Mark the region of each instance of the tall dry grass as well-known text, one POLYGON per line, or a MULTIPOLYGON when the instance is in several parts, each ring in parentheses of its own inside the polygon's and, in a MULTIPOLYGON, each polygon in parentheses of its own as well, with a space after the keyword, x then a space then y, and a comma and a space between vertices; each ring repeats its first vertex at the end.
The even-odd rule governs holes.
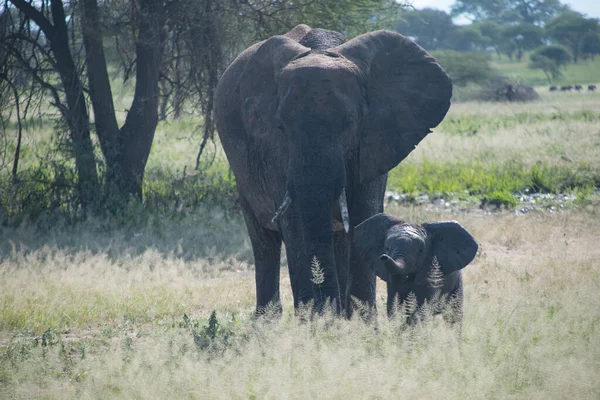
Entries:
MULTIPOLYGON (((283 258, 282 283, 283 316, 268 322, 251 319, 255 300, 252 255, 242 219, 210 208, 169 216, 133 210, 119 221, 92 219, 73 225, 53 216, 0 230, 0 398, 198 398, 512 398, 600 398, 600 223, 598 203, 591 202, 584 209, 517 215, 507 212, 492 214, 478 209, 458 214, 434 212, 425 207, 388 207, 387 211, 415 222, 456 218, 476 237, 482 250, 465 271, 465 314, 462 336, 435 318, 410 330, 399 321, 379 315, 376 328, 357 320, 346 321, 326 316, 310 322, 293 316, 291 292, 283 258)), ((598 167, 600 94, 542 94, 542 101, 530 104, 454 103, 448 117, 460 125, 458 134, 444 132, 444 124, 422 142, 403 164, 446 161, 466 164, 476 158, 496 165, 516 158, 529 165, 539 162, 598 167), (479 129, 473 134, 465 134, 461 126, 479 129)), ((160 125, 148 168, 179 170, 194 165, 193 123, 176 122, 160 125)), ((379 281, 378 301, 380 310, 385 310, 385 286, 379 281)), ((214 168, 225 171, 221 152, 217 150, 214 168)))
MULTIPOLYGON (((326 316, 309 323, 292 316, 288 275, 282 270, 284 314, 272 322, 253 321, 254 290, 253 273, 246 263, 248 245, 214 245, 213 255, 184 258, 183 253, 149 245, 144 251, 135 246, 136 238, 113 230, 108 237, 82 235, 82 230, 60 227, 46 233, 50 244, 15 248, 2 256, 0 283, 0 398, 335 398, 597 398, 600 393, 600 293, 599 210, 550 213, 484 215, 476 211, 455 215, 429 212, 422 208, 389 208, 390 212, 419 221, 458 218, 480 242, 481 250, 475 261, 465 269, 465 319, 461 337, 438 318, 411 329, 380 314, 377 329, 358 320, 345 321, 326 316), (118 240, 119 254, 95 246, 97 241, 118 240), (211 310, 216 309, 217 322, 210 329, 207 320, 211 310)), ((146 231, 148 243, 186 231, 165 223, 158 232, 146 231)), ((33 232, 20 231, 21 240, 38 243, 33 232)), ((379 282, 379 309, 385 309, 384 286, 379 282)), ((231 237, 239 234, 233 222, 226 230, 231 237)))

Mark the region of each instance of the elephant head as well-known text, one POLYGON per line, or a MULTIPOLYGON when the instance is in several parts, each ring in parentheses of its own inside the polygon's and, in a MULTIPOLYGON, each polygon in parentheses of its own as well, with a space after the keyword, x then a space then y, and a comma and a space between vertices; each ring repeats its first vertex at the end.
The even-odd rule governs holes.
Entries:
POLYGON ((470 263, 476 255, 478 248, 477 242, 465 228, 455 221, 432 222, 419 225, 407 223, 392 216, 382 213, 369 218, 354 228, 354 246, 360 257, 375 269, 376 274, 388 284, 388 313, 395 298, 402 302, 410 292, 415 294, 420 303, 434 294, 434 289, 440 289, 443 294, 451 293, 457 289, 459 271, 470 263), (443 275, 442 281, 435 284, 430 281, 430 277, 435 258, 443 275))
POLYGON ((284 36, 275 36, 247 50, 235 62, 244 63, 243 68, 227 71, 223 76, 239 82, 233 91, 223 82, 217 90, 223 101, 219 103, 221 127, 230 126, 228 134, 249 147, 243 157, 231 157, 232 152, 241 152, 233 145, 225 149, 236 175, 246 174, 247 179, 238 179, 238 186, 243 193, 268 192, 273 198, 246 195, 262 225, 277 231, 279 220, 290 206, 301 227, 299 237, 286 240, 302 240, 306 267, 315 256, 324 270, 325 282, 318 290, 327 298, 339 300, 334 258, 332 222, 335 218, 342 220, 345 231, 350 230, 352 199, 345 195, 395 167, 442 120, 449 108, 452 89, 450 80, 435 58, 409 39, 395 32, 381 31, 361 35, 343 44, 340 35, 325 35, 302 24, 284 36), (334 47, 323 46, 319 37, 335 37, 334 47), (266 211, 271 207, 270 216, 265 218, 266 211), (238 102, 229 99, 237 96, 238 102))

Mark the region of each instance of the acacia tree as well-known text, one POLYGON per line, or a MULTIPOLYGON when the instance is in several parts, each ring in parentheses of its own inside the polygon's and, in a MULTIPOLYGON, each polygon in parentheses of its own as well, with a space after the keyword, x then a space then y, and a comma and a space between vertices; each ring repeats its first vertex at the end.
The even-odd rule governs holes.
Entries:
MULTIPOLYGON (((70 139, 78 175, 77 188, 82 205, 90 205, 99 193, 99 183, 89 126, 89 116, 83 93, 83 86, 69 40, 69 30, 66 13, 62 1, 39 1, 39 8, 23 0, 11 0, 12 4, 19 9, 20 14, 11 19, 5 41, 5 50, 11 54, 39 85, 44 87, 52 96, 53 104, 61 113, 69 128, 70 139), (54 76, 49 70, 57 72, 61 86, 52 82, 54 76)), ((9 6, 5 2, 4 9, 8 10, 9 6)))
POLYGON ((456 0, 451 7, 451 12, 452 16, 462 15, 475 22, 489 20, 501 23, 513 23, 518 22, 537 25, 542 25, 553 17, 569 8, 561 3, 560 0, 506 0, 500 1, 478 0, 456 0))
POLYGON ((511 48, 515 50, 517 60, 521 60, 525 51, 531 50, 541 45, 543 36, 543 29, 535 25, 524 23, 514 25, 509 25, 503 28, 501 32, 501 36, 503 39, 505 44, 508 44, 511 48))
POLYGON ((395 24, 395 30, 403 35, 412 37, 424 48, 428 50, 437 50, 444 47, 449 36, 456 28, 452 21, 451 16, 441 10, 429 8, 422 8, 424 9, 410 11, 401 15, 401 20, 395 24))
POLYGON ((0 48, 8 51, 17 63, 49 97, 68 127, 70 153, 75 161, 78 199, 83 207, 99 203, 110 206, 119 204, 131 197, 141 199, 144 173, 158 120, 159 108, 164 117, 181 115, 186 112, 198 113, 204 116, 201 150, 215 133, 212 120, 213 94, 220 74, 236 54, 252 42, 285 32, 298 23, 339 30, 350 36, 384 25, 399 7, 393 0, 349 0, 316 2, 312 0, 277 1, 263 0, 103 0, 2 0, 4 17, 9 16, 8 30, 0 42, 0 48), (120 66, 121 75, 125 80, 135 77, 135 93, 122 125, 116 116, 107 64, 120 66), (92 138, 95 133, 102 157, 96 160, 92 138))
MULTIPOLYGON (((8 49, 21 63, 21 67, 52 95, 54 106, 58 109, 67 123, 77 174, 78 197, 84 207, 97 203, 100 199, 120 202, 130 196, 141 198, 143 176, 157 122, 159 68, 164 40, 165 6, 161 0, 142 0, 131 4, 131 15, 136 15, 134 28, 138 39, 135 44, 135 69, 136 81, 134 97, 123 126, 119 127, 117 122, 102 41, 103 31, 97 0, 82 0, 77 4, 55 0, 32 1, 9 0, 19 10, 18 19, 12 26, 12 32, 7 36, 11 44, 8 49), (93 108, 95 131, 106 164, 105 189, 102 193, 90 131, 90 116, 87 104, 88 95, 93 108), (43 64, 32 64, 32 60, 43 60, 43 64), (24 42, 32 45, 25 53, 24 42), (60 80, 60 85, 55 84, 56 77, 60 80)), ((5 2, 5 10, 10 8, 5 2)))
POLYGON ((551 84, 553 79, 555 79, 561 76, 560 68, 566 65, 572 60, 572 56, 569 50, 565 46, 557 45, 549 45, 545 46, 542 46, 533 51, 530 58, 529 68, 534 69, 541 69, 544 73, 551 84))
POLYGON ((590 33, 600 33, 600 23, 598 19, 591 18, 587 18, 580 13, 569 11, 558 16, 549 21, 545 28, 551 39, 569 48, 573 55, 573 61, 577 63, 585 40, 588 38, 590 33))

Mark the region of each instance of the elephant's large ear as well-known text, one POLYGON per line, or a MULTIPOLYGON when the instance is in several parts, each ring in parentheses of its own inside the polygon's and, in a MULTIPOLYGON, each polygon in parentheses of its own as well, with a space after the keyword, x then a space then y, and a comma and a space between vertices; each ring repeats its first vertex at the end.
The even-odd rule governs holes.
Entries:
POLYGON ((447 274, 465 267, 473 260, 478 250, 478 244, 470 233, 456 221, 442 221, 444 222, 426 223, 422 225, 426 230, 432 241, 433 254, 437 257, 443 272, 447 274))
POLYGON ((293 37, 281 36, 274 36, 260 44, 254 53, 248 60, 239 80, 239 91, 242 117, 246 130, 250 134, 269 134, 276 124, 274 120, 278 106, 277 99, 277 80, 280 72, 292 59, 311 50, 297 43, 294 39, 305 31, 307 26, 301 25, 288 33, 293 37))
POLYGON ((449 108, 452 91, 451 81, 436 59, 411 40, 395 32, 382 30, 361 35, 346 43, 333 49, 352 61, 359 67, 365 78, 368 111, 360 149, 360 180, 364 182, 389 171, 404 159, 427 134, 442 121, 449 108))
POLYGON ((380 259, 388 232, 392 226, 403 223, 403 221, 385 213, 381 213, 373 216, 360 223, 354 228, 353 241, 353 251, 357 252, 357 256, 360 258, 362 263, 366 263, 375 270, 376 274, 383 280, 387 282, 389 279, 389 273, 380 259))

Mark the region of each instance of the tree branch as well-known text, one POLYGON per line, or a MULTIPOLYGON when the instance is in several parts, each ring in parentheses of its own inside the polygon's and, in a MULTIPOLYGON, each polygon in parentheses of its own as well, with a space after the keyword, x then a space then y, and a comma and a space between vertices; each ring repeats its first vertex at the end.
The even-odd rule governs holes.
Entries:
POLYGON ((31 18, 44 32, 50 39, 55 35, 56 31, 54 26, 50 22, 43 14, 30 4, 23 0, 9 0, 14 5, 29 18, 31 18))

